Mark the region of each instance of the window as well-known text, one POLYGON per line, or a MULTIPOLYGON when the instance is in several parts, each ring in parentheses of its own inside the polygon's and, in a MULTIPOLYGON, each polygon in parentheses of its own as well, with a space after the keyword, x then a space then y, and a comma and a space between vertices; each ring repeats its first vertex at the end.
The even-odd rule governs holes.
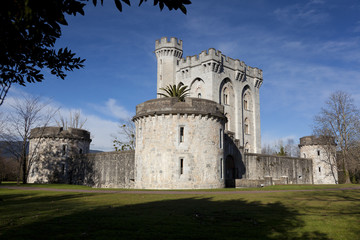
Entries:
POLYGON ((244 122, 244 130, 245 134, 250 134, 250 132, 249 121, 247 117, 244 122))
POLYGON ((220 158, 220 177, 222 180, 223 176, 223 158, 220 158))
POLYGON ((63 176, 65 173, 65 165, 66 164, 62 163, 62 170, 61 171, 63 176))
POLYGON ((201 98, 201 93, 198 93, 198 98, 201 98))
POLYGON ((184 160, 182 157, 180 160, 180 175, 184 174, 183 173, 184 161, 184 160))
POLYGON ((224 148, 223 147, 223 129, 220 129, 219 144, 220 149, 224 148))
POLYGON ((228 104, 228 96, 225 92, 223 95, 224 104, 228 104))
POLYGON ((317 155, 320 156, 320 150, 317 150, 317 155))
POLYGON ((321 172, 321 167, 318 167, 319 172, 321 172))
POLYGON ((67 150, 67 145, 63 145, 62 148, 63 154, 66 154, 67 150))
POLYGON ((82 154, 83 153, 83 149, 80 148, 79 150, 79 154, 82 154))
POLYGON ((184 127, 180 127, 179 132, 179 140, 180 144, 182 142, 184 142, 184 127))

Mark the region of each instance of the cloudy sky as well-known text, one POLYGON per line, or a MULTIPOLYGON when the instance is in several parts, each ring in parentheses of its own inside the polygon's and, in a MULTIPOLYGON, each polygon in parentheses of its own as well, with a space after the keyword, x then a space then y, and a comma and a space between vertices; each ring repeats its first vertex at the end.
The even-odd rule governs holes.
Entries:
MULTIPOLYGON (((153 7, 150 0, 138 8, 138 0, 132 1, 132 7, 124 6, 122 13, 118 12, 112 0, 106 0, 103 7, 90 4, 85 8, 85 16, 67 17, 69 26, 63 27, 63 34, 56 47, 68 47, 86 60, 84 69, 69 73, 64 81, 47 74, 44 83, 30 84, 26 87, 14 86, 8 96, 8 102, 21 94, 40 96, 45 100, 51 98, 53 106, 61 107, 63 112, 70 110, 81 110, 83 116, 87 118, 85 128, 92 132, 93 140, 90 148, 105 151, 112 150, 112 134, 116 134, 118 121, 133 117, 137 104, 156 97, 156 59, 154 53, 155 40, 164 37, 176 37, 183 40, 183 56, 199 54, 203 50, 215 48, 231 58, 243 60, 247 65, 263 69, 264 82, 260 90, 262 143, 270 143, 275 140, 291 137, 296 140, 300 137, 311 134, 313 116, 319 112, 325 101, 332 92, 339 90, 345 91, 352 95, 356 104, 360 107, 360 2, 356 0, 237 0, 218 1, 220 0, 193 1, 187 8, 188 14, 164 9, 161 13, 158 7, 153 7)), ((0 108, 6 109, 6 104, 0 108)))

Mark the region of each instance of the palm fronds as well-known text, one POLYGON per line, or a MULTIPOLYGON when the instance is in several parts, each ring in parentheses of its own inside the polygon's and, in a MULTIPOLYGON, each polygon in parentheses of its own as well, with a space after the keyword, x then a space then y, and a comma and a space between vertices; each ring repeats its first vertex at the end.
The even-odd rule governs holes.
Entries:
POLYGON ((164 88, 160 88, 160 90, 164 91, 164 93, 158 93, 158 95, 165 97, 174 97, 178 98, 178 100, 183 102, 188 95, 190 90, 187 86, 181 83, 177 84, 179 85, 169 85, 164 88))

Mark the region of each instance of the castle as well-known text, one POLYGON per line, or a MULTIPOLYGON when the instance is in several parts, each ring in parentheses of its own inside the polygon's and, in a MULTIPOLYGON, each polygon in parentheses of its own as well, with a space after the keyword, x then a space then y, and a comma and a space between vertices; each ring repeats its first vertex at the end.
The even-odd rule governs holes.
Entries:
POLYGON ((96 187, 151 189, 196 189, 261 186, 279 184, 314 184, 337 183, 337 174, 335 160, 335 143, 325 145, 318 138, 311 136, 301 138, 299 146, 302 158, 284 157, 261 154, 260 112, 259 89, 263 82, 262 70, 248 66, 244 62, 227 57, 213 48, 194 56, 182 58, 182 41, 175 38, 162 38, 155 43, 155 52, 157 59, 157 91, 167 86, 182 83, 190 88, 189 96, 183 103, 174 98, 157 98, 137 105, 136 114, 133 118, 136 129, 136 150, 132 151, 89 154, 90 133, 80 129, 65 129, 57 127, 36 128, 31 131, 30 146, 30 154, 37 156, 29 171, 28 182, 60 182, 90 185, 96 187))

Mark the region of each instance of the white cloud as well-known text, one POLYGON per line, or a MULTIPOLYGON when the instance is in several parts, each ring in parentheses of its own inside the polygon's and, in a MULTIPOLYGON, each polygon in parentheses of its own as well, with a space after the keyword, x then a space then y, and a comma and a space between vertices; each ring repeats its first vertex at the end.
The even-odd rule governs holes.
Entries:
POLYGON ((133 115, 132 113, 126 110, 123 106, 119 105, 115 99, 111 98, 109 98, 103 105, 95 104, 89 104, 93 107, 92 108, 101 113, 107 116, 115 118, 121 120, 125 120, 130 119, 133 115))
POLYGON ((324 4, 324 1, 316 0, 315 1, 303 2, 281 8, 276 9, 274 12, 275 16, 281 21, 287 23, 293 24, 294 23, 300 22, 304 25, 315 24, 325 22, 328 18, 328 14, 321 11, 316 5, 320 5, 324 4))

